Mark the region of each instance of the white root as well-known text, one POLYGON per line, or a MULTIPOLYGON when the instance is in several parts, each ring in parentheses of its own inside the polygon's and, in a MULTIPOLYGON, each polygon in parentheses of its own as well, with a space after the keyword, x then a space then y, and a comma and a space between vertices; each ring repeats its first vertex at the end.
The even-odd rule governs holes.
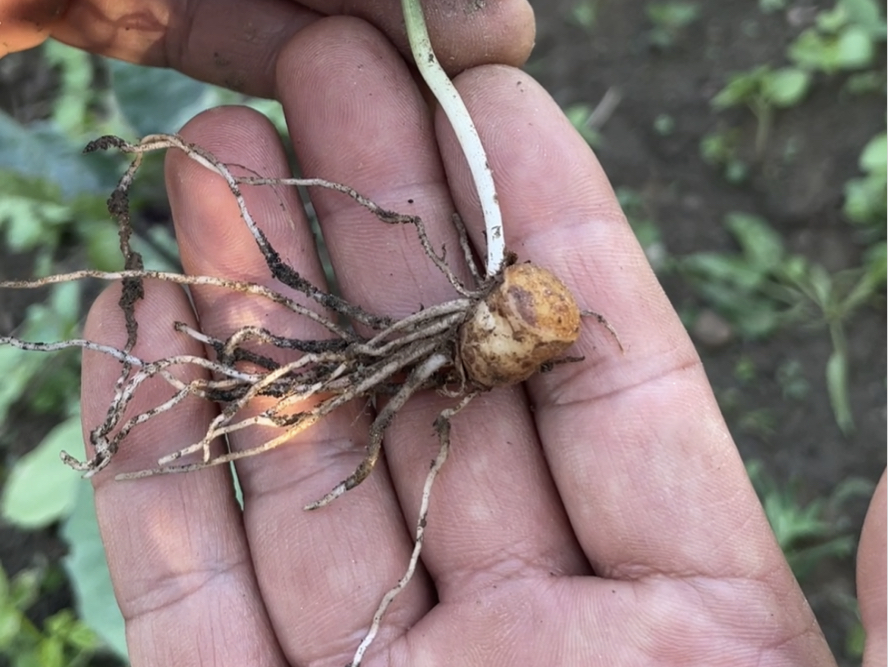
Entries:
POLYGON ((488 278, 498 275, 503 267, 505 260, 505 242, 501 210, 499 206, 492 172, 478 132, 460 95, 435 56, 424 19, 420 0, 401 0, 410 47, 420 74, 440 104, 452 127, 469 166, 478 194, 484 219, 487 239, 486 272, 488 278))
POLYGON ((347 667, 359 667, 367 650, 377 636, 383 618, 388 608, 395 599, 407 586, 414 575, 421 554, 427 523, 432 487, 449 454, 450 442, 450 419, 470 402, 479 392, 474 392, 464 396, 456 406, 442 411, 435 422, 435 426, 439 439, 439 451, 431 466, 424 483, 414 538, 414 546, 406 570, 395 586, 384 595, 379 604, 367 633, 357 649, 351 662, 347 667))

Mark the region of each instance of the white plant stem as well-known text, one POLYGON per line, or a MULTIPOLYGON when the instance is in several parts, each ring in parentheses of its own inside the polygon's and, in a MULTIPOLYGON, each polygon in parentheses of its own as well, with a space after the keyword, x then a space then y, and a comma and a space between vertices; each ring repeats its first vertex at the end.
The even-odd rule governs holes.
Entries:
POLYGON ((505 243, 501 211, 498 203, 492 171, 476 128, 460 95, 434 54, 424 18, 420 0, 401 0, 410 47, 420 74, 438 101, 449 120, 468 163, 478 194, 485 225, 487 240, 486 272, 488 277, 496 275, 502 269, 505 257, 505 243))

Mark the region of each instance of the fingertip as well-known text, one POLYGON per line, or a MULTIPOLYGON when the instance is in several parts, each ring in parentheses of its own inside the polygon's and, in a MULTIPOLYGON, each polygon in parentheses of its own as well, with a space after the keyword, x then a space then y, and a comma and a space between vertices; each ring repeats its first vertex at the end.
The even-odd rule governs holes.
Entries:
POLYGON ((37 46, 47 39, 55 22, 62 16, 68 4, 66 0, 14 0, 10 2, 5 2, 0 10, 0 57, 37 46))
MULTIPOLYGON (((455 9, 448 3, 435 3, 428 9, 428 20, 430 37, 436 53, 446 71, 451 75, 484 65, 499 64, 515 67, 522 67, 529 57, 535 42, 535 16, 530 4, 522 0, 500 0, 483 2, 466 2, 463 9, 455 9)), ((405 35, 404 53, 409 53, 405 35)))
MULTIPOLYGON (((222 149, 226 154, 216 156, 224 160, 237 158, 246 164, 251 156, 266 159, 270 156, 276 159, 283 156, 279 135, 272 122, 260 112, 247 106, 231 105, 212 108, 199 113, 183 125, 179 133, 187 142, 211 152, 222 149)), ((188 158, 180 151, 174 150, 167 153, 167 159, 175 161, 188 158)), ((209 171, 201 166, 200 171, 210 174, 209 171)))
MULTIPOLYGON (((479 65, 499 63, 520 67, 525 63, 533 48, 535 37, 535 21, 533 9, 526 0, 488 0, 484 2, 472 0, 464 2, 424 2, 429 34, 437 57, 448 74, 453 75, 479 65)), ((354 14, 368 21, 385 33, 403 55, 410 60, 410 50, 401 13, 393 10, 391 1, 355 3, 354 14)))
MULTIPOLYGON (((330 80, 335 78, 340 88, 358 88, 381 67, 391 72, 397 60, 399 68, 404 66, 389 41, 373 24, 359 18, 338 15, 324 18, 296 33, 282 49, 278 59, 276 72, 277 96, 286 108, 305 104, 305 100, 312 100, 312 107, 322 107, 326 99, 325 91, 330 88, 330 80)), ((291 126, 291 135, 298 137, 300 128, 291 126)), ((328 113, 336 113, 333 108, 328 113)))
MULTIPOLYGON (((286 164, 286 159, 276 130, 270 120, 256 110, 243 106, 224 106, 206 110, 196 115, 181 128, 179 135, 193 146, 210 154, 221 163, 232 163, 230 167, 245 166, 259 170, 261 166, 286 164)), ((231 195, 228 185, 212 170, 192 159, 180 149, 167 150, 165 157, 165 175, 171 205, 174 211, 194 200, 199 200, 210 206, 214 202, 229 202, 231 195)), ((177 232, 187 228, 188 216, 174 216, 177 224, 177 232)), ((279 167, 272 171, 265 169, 254 175, 270 176, 281 175, 279 167)))

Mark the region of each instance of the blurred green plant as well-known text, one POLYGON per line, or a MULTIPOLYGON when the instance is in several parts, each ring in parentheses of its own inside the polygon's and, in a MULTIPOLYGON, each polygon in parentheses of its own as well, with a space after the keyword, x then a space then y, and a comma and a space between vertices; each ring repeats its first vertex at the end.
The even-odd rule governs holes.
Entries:
POLYGON ((780 235, 759 216, 734 212, 726 217, 725 225, 739 245, 739 253, 699 252, 676 260, 677 269, 701 297, 731 323, 732 327, 746 339, 758 339, 769 335, 788 323, 825 324, 829 331, 832 343, 832 352, 826 365, 826 383, 837 424, 845 433, 853 429, 853 419, 848 392, 849 353, 844 329, 852 313, 884 292, 886 271, 884 252, 869 259, 863 266, 831 274, 821 266, 786 252, 780 235))
MULTIPOLYGON (((48 413, 65 414, 78 400, 77 392, 79 365, 77 354, 63 352, 54 357, 51 365, 40 355, 23 355, 16 349, 0 345, 0 377, 4 378, 0 385, 0 439, 5 434, 4 427, 11 407, 20 400, 26 400, 30 409, 37 413, 48 413)), ((77 331, 81 308, 81 285, 74 283, 54 285, 45 301, 32 304, 27 309, 24 321, 19 328, 21 335, 30 340, 61 340, 72 337, 77 331)))
POLYGON ((772 408, 761 407, 747 410, 741 414, 737 420, 737 428, 741 431, 749 434, 764 441, 769 441, 773 435, 777 432, 777 416, 772 408))
POLYGON ((23 530, 43 529, 61 521, 61 535, 67 544, 69 552, 63 561, 75 594, 78 617, 102 639, 102 644, 122 658, 127 656, 124 624, 113 591, 93 506, 91 485, 83 481, 77 472, 60 463, 59 451, 77 451, 83 448, 78 402, 70 400, 70 415, 54 428, 35 448, 15 462, 5 483, 0 501, 0 514, 6 522, 23 530))
POLYGON ((822 266, 807 262, 799 257, 792 258, 785 263, 778 279, 801 297, 798 302, 808 321, 824 323, 828 328, 832 344, 832 351, 826 365, 826 382, 832 408, 838 425, 846 434, 854 429, 854 422, 848 390, 849 384, 849 351, 845 330, 847 322, 855 311, 878 294, 884 292, 886 270, 883 243, 881 261, 870 260, 862 267, 830 274, 822 266))
POLYGON ((758 0, 758 4, 760 11, 767 14, 786 9, 787 4, 786 0, 758 0))
POLYGON ((756 118, 755 152, 757 157, 761 157, 766 147, 773 122, 774 110, 795 106, 803 100, 810 86, 811 75, 801 68, 787 67, 775 69, 766 64, 747 71, 731 75, 725 87, 711 99, 711 106, 718 111, 738 106, 746 106, 756 118))
POLYGON ((653 27, 646 33, 651 44, 662 49, 672 48, 681 37, 685 29, 696 21, 700 15, 700 9, 698 3, 678 0, 669 0, 646 3, 645 10, 647 17, 653 27))
POLYGON ((886 181, 888 181, 888 160, 885 155, 888 151, 888 140, 884 131, 871 139, 864 148, 859 159, 859 168, 864 173, 863 177, 851 179, 845 184, 844 191, 845 198, 843 212, 847 219, 856 224, 867 227, 874 237, 879 236, 884 240, 885 236, 885 222, 888 212, 886 190, 886 181))
POLYGON ((872 494, 874 486, 871 482, 858 478, 848 478, 839 483, 827 497, 817 498, 806 504, 800 500, 800 486, 796 481, 782 486, 766 471, 761 461, 753 460, 746 463, 747 472, 760 499, 775 536, 797 579, 803 581, 810 576, 821 561, 831 558, 847 558, 853 554, 856 544, 856 536, 851 526, 845 507, 848 501, 857 498, 867 498, 872 494))
POLYGON ((703 160, 708 164, 721 170, 726 180, 731 184, 738 185, 746 181, 749 175, 749 165, 739 157, 739 150, 741 139, 741 134, 738 128, 722 128, 704 135, 700 143, 700 153, 703 160))
POLYGON ((776 369, 775 378, 781 389, 783 397, 792 400, 803 401, 810 393, 810 384, 805 376, 802 363, 797 359, 787 359, 776 369))
POLYGON ((594 30, 598 17, 599 7, 601 0, 576 0, 571 7, 569 15, 571 21, 575 24, 590 32, 594 30))
POLYGON ((862 72, 857 72, 849 75, 842 87, 842 92, 851 95, 863 95, 877 93, 881 93, 884 97, 886 88, 886 83, 884 71, 867 70, 862 72))
POLYGON ((860 662, 864 653, 866 634, 861 621, 859 606, 856 598, 849 596, 845 596, 843 600, 843 606, 845 613, 853 619, 846 633, 844 645, 844 649, 845 655, 849 658, 860 662))
POLYGON ((886 27, 883 4, 872 0, 838 0, 833 8, 818 13, 814 25, 801 33, 788 47, 787 56, 797 65, 808 70, 831 74, 844 70, 859 70, 873 65, 879 44, 886 40, 886 27))
POLYGON ((100 647, 100 643, 95 633, 69 610, 63 610, 45 619, 41 628, 28 618, 27 612, 40 597, 47 573, 38 568, 20 571, 10 579, 4 569, 0 566, 0 657, 5 658, 10 667, 78 667, 88 665, 100 647))
POLYGON ((739 253, 700 252, 678 258, 676 267, 698 294, 721 314, 743 338, 752 339, 766 337, 775 331, 786 317, 786 293, 774 279, 786 257, 781 237, 763 220, 757 216, 734 212, 726 216, 725 225, 739 246, 739 253))
POLYGON ((674 133, 676 126, 676 122, 674 117, 665 113, 661 113, 656 116, 653 122, 653 128, 657 135, 664 137, 670 136, 674 133))
POLYGON ((577 103, 566 107, 562 110, 573 126, 590 146, 594 148, 600 147, 601 143, 601 135, 597 128, 592 125, 594 107, 584 103, 577 103))

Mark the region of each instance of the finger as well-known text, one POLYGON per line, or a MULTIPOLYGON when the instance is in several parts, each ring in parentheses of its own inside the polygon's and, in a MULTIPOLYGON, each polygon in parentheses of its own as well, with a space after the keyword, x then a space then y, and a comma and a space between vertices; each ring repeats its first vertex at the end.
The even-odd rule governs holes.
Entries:
MULTIPOLYGON (((606 315, 626 349, 622 354, 611 335, 591 318, 584 326, 575 351, 587 359, 532 378, 527 384, 535 421, 558 489, 583 550, 600 576, 626 580, 675 578, 700 582, 693 595, 703 597, 719 627, 762 629, 762 618, 780 619, 776 627, 761 634, 762 646, 784 641, 787 654, 827 657, 828 651, 814 618, 775 541, 713 397, 695 350, 657 281, 616 202, 611 187, 591 151, 546 92, 528 76, 508 67, 479 67, 456 81, 488 149, 503 212, 507 245, 521 257, 548 268, 564 279, 582 304, 606 315), (724 604, 723 581, 734 581, 750 602, 739 605, 724 604)), ((481 240, 475 192, 448 125, 439 117, 439 138, 457 201, 481 240)), ((588 590, 606 591, 591 581, 588 590)))
MULTIPOLYGON (((211 405, 189 397, 173 410, 159 415, 132 430, 108 467, 94 478, 96 509, 118 603, 125 618, 129 656, 133 665, 284 665, 283 659, 261 600, 228 470, 220 468, 202 474, 159 476, 131 482, 117 482, 112 477, 118 472, 153 467, 161 454, 200 439, 213 412, 211 405)), ((178 320, 196 326, 186 295, 177 287, 164 283, 146 282, 146 298, 135 306, 140 325, 134 354, 147 361, 177 354, 203 354, 199 344, 174 332, 173 323, 178 320)), ((83 362, 82 408, 84 428, 87 432, 103 420, 120 373, 120 365, 106 356, 86 351, 83 362)), ((87 339, 121 348, 128 337, 118 303, 119 287, 107 289, 92 307, 83 333, 87 339)), ((129 417, 155 407, 174 393, 163 380, 154 379, 141 386, 129 410, 129 417)), ((183 382, 198 378, 198 371, 176 366, 170 370, 183 382)))
POLYGON ((194 78, 248 94, 266 97, 273 97, 272 76, 278 51, 294 33, 318 18, 316 13, 288 0, 208 0, 193 2, 181 2, 174 0, 155 0, 151 2, 106 0, 72 0, 63 20, 53 26, 52 36, 65 43, 101 55, 140 64, 177 69, 194 78))
MULTIPOLYGON (((384 207, 419 215, 425 221, 436 248, 446 245, 450 262, 460 254, 451 218, 452 204, 432 133, 429 112, 403 63, 380 35, 365 24, 345 19, 326 19, 300 34, 281 58, 282 90, 299 91, 284 96, 284 106, 300 162, 307 173, 346 182, 384 207), (343 36, 334 48, 334 34, 343 36)), ((573 539, 542 458, 520 389, 485 394, 456 417, 453 424, 454 451, 435 487, 422 559, 434 577, 442 599, 495 578, 554 572, 583 572, 586 564, 573 539)), ((454 297, 453 290, 420 248, 414 229, 386 227, 371 215, 335 193, 312 192, 341 286, 349 300, 397 318, 454 297)), ((422 484, 437 449, 432 423, 443 408, 452 407, 456 401, 427 393, 416 395, 397 415, 387 431, 385 443, 387 458, 410 531, 414 529, 422 484)), ((362 456, 356 451, 352 468, 362 456)), ((363 495, 360 487, 349 494, 363 495)))
POLYGON ((866 635, 866 642, 863 661, 864 667, 872 667, 885 663, 888 652, 888 630, 886 630, 886 549, 886 523, 888 523, 888 499, 886 499, 886 475, 884 471, 878 484, 866 516, 858 548, 857 565, 857 590, 861 619, 866 635))
MULTIPOLYGON (((244 493, 244 519, 259 583, 273 624, 279 634, 286 655, 295 664, 307 664, 334 656, 345 663, 378 603, 379 596, 398 576, 411 548, 385 470, 364 483, 366 496, 342 498, 329 512, 305 512, 300 508, 324 495, 332 485, 324 471, 343 458, 343 452, 365 447, 368 424, 364 403, 347 405, 276 449, 238 462, 237 469, 244 493)), ((167 179, 183 264, 189 273, 217 275, 259 283, 281 291, 311 307, 309 299, 275 281, 240 216, 234 200, 224 182, 180 153, 169 153, 167 179)), ((220 160, 237 164, 232 169, 271 177, 288 175, 287 161, 273 126, 250 109, 224 108, 198 116, 181 131, 188 140, 215 154, 220 160)), ((323 274, 298 194, 294 188, 245 187, 246 205, 281 258, 314 283, 323 286, 323 274)), ((212 289, 194 289, 193 293, 203 332, 223 338, 244 325, 257 325, 283 336, 307 339, 329 337, 329 332, 281 307, 212 289)), ((418 586, 391 610, 398 623, 410 625, 427 607, 428 587, 418 586)), ((280 432, 264 427, 244 430, 231 437, 232 449, 253 448, 280 432)), ((254 412, 269 405, 267 400, 254 402, 254 412)))
MULTIPOLYGON (((195 78, 253 95, 271 97, 275 95, 274 70, 279 51, 295 33, 324 15, 346 13, 365 18, 382 28, 405 54, 409 54, 398 0, 380 0, 354 3, 326 0, 298 3, 288 0, 217 0, 189 3, 158 0, 146 6, 142 3, 107 0, 72 0, 63 20, 53 26, 52 36, 64 42, 99 54, 137 63, 177 69, 195 78)), ((429 7, 429 28, 441 61, 452 73, 482 62, 502 62, 519 65, 525 61, 533 45, 534 25, 532 10, 525 0, 500 0, 456 10, 453 4, 437 2, 429 7)))
MULTIPOLYGON (((558 486, 583 547, 601 575, 631 578, 653 572, 767 577, 783 561, 713 397, 695 350, 645 259, 594 156, 545 91, 528 76, 510 68, 490 67, 475 69, 459 78, 459 86, 485 142, 498 185, 509 247, 520 256, 555 271, 576 294, 581 304, 604 314, 616 330, 626 351, 622 353, 608 332, 589 319, 575 351, 587 359, 533 378, 529 385, 534 415, 558 486)), ((460 206, 479 230, 473 191, 447 125, 441 121, 442 144, 460 206)))
POLYGON ((0 58, 10 53, 31 48, 40 44, 48 37, 52 26, 58 19, 68 4, 66 0, 1 0, 0 5, 0 58))
MULTIPOLYGON (((487 63, 502 63, 520 66, 526 61, 534 44, 535 28, 533 10, 526 0, 496 0, 484 2, 455 3, 442 0, 426 0, 423 4, 431 40, 438 58, 449 73, 454 74, 467 68, 487 63)), ((401 8, 401 0, 368 0, 350 3, 332 2, 328 0, 305 0, 305 4, 326 15, 343 14, 362 18, 381 30, 409 60, 410 51, 405 31, 401 8)))

